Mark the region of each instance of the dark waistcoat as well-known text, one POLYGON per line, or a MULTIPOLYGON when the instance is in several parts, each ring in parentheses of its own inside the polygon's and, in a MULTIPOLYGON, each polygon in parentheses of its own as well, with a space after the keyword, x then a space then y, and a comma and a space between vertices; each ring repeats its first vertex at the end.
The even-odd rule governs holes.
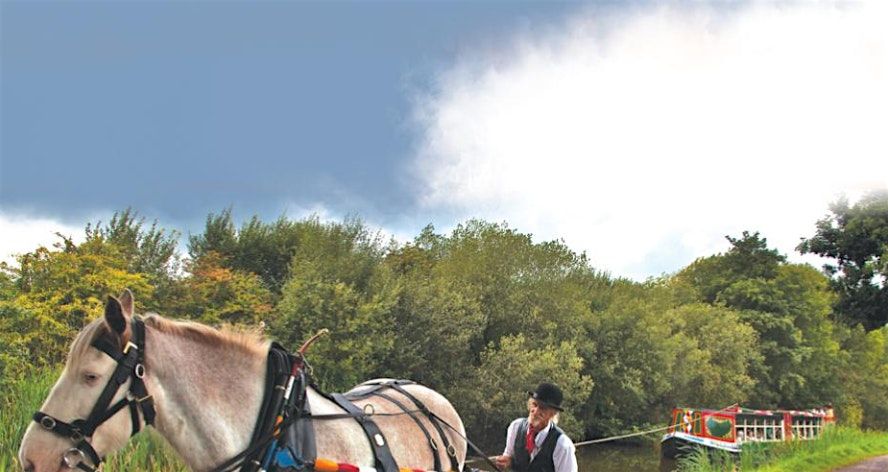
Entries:
POLYGON ((531 462, 530 454, 526 449, 525 444, 529 423, 526 417, 520 425, 515 441, 511 467, 517 472, 555 472, 555 468, 553 458, 553 453, 558 439, 563 432, 556 425, 552 425, 546 438, 537 454, 531 462))

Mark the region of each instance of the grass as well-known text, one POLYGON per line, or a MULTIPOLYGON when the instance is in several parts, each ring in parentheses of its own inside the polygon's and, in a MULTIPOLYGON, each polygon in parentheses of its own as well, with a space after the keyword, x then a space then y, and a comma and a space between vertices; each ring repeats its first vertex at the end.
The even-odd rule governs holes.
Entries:
MULTIPOLYGON (((854 463, 869 457, 888 454, 888 432, 866 432, 855 429, 838 427, 827 430, 822 438, 814 441, 795 441, 770 445, 753 444, 743 450, 739 458, 720 451, 713 453, 699 451, 678 461, 681 472, 751 471, 760 472, 823 472, 854 463)), ((0 471, 18 470, 17 450, 32 415, 41 405, 59 374, 58 370, 44 370, 36 372, 23 381, 6 383, 0 399, 0 471)), ((163 439, 149 428, 132 439, 125 449, 107 458, 104 470, 108 472, 139 471, 154 472, 178 472, 187 470, 163 439)))
POLYGON ((888 454, 888 432, 863 431, 851 428, 837 427, 828 429, 820 439, 811 441, 793 441, 775 444, 755 444, 745 447, 738 458, 722 451, 710 452, 699 450, 678 462, 681 472, 718 472, 731 471, 778 472, 827 472, 839 467, 856 463, 870 457, 888 454))
MULTIPOLYGON (((3 396, 0 400, 0 471, 8 471, 21 470, 17 457, 19 445, 27 427, 30 423, 32 414, 39 409, 59 374, 58 370, 45 370, 36 372, 25 380, 10 382, 4 386, 3 396)), ((148 433, 142 432, 132 439, 126 448, 106 458, 103 470, 107 472, 140 471, 153 472, 176 472, 188 470, 162 438, 149 427, 148 433)))

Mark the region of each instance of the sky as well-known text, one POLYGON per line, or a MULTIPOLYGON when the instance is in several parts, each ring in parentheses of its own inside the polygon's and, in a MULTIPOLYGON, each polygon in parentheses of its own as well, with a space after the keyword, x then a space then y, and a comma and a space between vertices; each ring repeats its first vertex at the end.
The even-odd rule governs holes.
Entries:
POLYGON ((54 232, 81 238, 84 226, 128 207, 184 235, 201 233, 207 215, 231 208, 235 219, 319 216, 330 221, 357 215, 373 228, 407 242, 429 223, 444 233, 473 217, 506 224, 538 241, 561 240, 601 271, 638 280, 676 272, 696 259, 729 249, 725 236, 756 230, 791 261, 822 263, 794 252, 800 238, 813 236, 816 223, 842 194, 853 201, 869 191, 888 188, 888 7, 882 2, 471 2, 427 1, 405 2, 156 2, 3 1, 0 5, 0 260, 55 242, 54 232))

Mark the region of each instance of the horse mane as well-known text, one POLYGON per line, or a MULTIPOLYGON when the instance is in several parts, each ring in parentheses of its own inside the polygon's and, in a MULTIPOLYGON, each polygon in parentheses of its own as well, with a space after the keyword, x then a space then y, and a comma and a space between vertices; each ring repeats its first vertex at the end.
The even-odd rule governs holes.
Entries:
POLYGON ((153 313, 142 316, 145 324, 162 332, 192 340, 202 344, 213 345, 224 345, 251 353, 265 355, 269 346, 269 342, 258 329, 245 329, 241 327, 236 328, 230 325, 224 325, 218 329, 199 323, 191 321, 170 320, 153 313))
MULTIPOLYGON (((240 350, 250 354, 266 355, 269 347, 269 342, 257 328, 252 330, 226 325, 219 329, 191 321, 183 321, 167 319, 154 313, 144 314, 142 319, 146 325, 164 333, 192 340, 202 344, 218 346, 222 345, 240 350)), ((86 325, 77 336, 71 346, 68 359, 77 359, 82 357, 91 346, 94 340, 109 333, 109 329, 103 318, 99 317, 86 325)))

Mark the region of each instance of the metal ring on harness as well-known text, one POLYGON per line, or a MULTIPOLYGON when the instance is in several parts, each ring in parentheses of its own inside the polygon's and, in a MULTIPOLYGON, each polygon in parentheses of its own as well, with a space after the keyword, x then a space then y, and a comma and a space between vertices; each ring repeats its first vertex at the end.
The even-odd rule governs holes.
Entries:
POLYGON ((451 454, 451 456, 456 454, 456 451, 454 446, 452 443, 447 446, 447 451, 450 456, 451 454))
POLYGON ((144 378, 145 372, 145 368, 143 364, 140 363, 135 366, 134 370, 134 374, 137 378, 142 379, 144 378))
POLYGON ((40 421, 41 426, 48 430, 53 430, 56 426, 56 420, 53 418, 49 416, 44 416, 40 421))
POLYGON ((85 462, 86 457, 85 453, 81 450, 75 447, 67 450, 63 455, 63 461, 68 468, 73 469, 77 468, 79 464, 85 462))
POLYGON ((372 403, 368 403, 363 406, 364 415, 371 416, 375 414, 375 408, 373 404, 372 403))

